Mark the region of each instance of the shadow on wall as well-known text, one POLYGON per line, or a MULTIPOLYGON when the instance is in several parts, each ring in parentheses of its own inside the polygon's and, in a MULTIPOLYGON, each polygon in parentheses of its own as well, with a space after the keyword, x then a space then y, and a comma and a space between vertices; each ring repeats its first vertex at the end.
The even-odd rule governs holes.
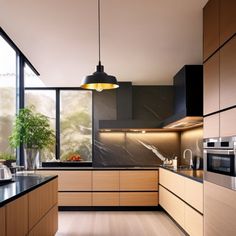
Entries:
POLYGON ((164 132, 156 133, 158 132, 149 133, 141 134, 143 133, 120 132, 110 132, 108 133, 99 133, 98 137, 95 141, 94 150, 96 155, 93 161, 93 166, 155 166, 163 163, 162 162, 153 151, 148 148, 146 148, 151 146, 157 149, 164 157, 169 158, 173 158, 175 155, 180 156, 180 137, 179 133, 175 132, 164 132))

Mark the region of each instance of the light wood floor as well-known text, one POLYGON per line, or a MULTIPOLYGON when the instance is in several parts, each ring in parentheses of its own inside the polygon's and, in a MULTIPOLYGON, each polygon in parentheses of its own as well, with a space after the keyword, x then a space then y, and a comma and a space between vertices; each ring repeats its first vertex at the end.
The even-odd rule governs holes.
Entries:
POLYGON ((148 211, 150 212, 140 211, 133 212, 127 211, 80 211, 76 212, 59 212, 59 228, 56 236, 66 236, 64 235, 73 236, 140 236, 183 236, 184 234, 172 221, 164 212, 158 211, 148 211))

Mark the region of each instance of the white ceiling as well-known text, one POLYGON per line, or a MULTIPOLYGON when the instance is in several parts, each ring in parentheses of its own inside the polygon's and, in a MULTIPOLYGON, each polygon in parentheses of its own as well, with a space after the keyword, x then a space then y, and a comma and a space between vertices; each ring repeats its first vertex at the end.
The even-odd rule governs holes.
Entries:
MULTIPOLYGON (((202 63, 202 9, 208 0, 101 0, 101 37, 102 63, 107 73, 116 76, 119 81, 131 81, 135 84, 151 85, 162 84, 172 84, 172 78, 179 69, 185 64, 197 64, 202 63)), ((48 86, 79 86, 83 77, 94 72, 98 61, 97 30, 97 0, 0 0, 0 25, 28 58, 41 74, 41 79, 48 86)))

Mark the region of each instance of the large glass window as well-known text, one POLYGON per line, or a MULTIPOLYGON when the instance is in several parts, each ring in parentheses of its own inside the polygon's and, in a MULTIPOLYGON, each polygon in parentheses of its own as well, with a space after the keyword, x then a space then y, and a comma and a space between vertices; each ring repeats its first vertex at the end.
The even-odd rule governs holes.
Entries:
POLYGON ((10 148, 8 139, 11 134, 13 125, 13 121, 15 117, 16 111, 16 56, 16 52, 5 40, 0 34, 0 153, 6 153, 10 154, 12 151, 10 148))

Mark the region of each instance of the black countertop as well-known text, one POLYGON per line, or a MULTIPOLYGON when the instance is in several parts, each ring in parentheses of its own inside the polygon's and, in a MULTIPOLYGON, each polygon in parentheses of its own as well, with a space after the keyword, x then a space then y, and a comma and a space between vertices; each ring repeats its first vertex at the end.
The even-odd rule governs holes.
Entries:
POLYGON ((199 170, 185 169, 177 168, 177 170, 172 169, 174 168, 168 167, 162 167, 164 166, 160 167, 163 168, 167 170, 171 171, 175 173, 191 179, 201 183, 203 183, 203 172, 204 172, 203 170, 199 170))
POLYGON ((17 174, 17 175, 13 177, 13 181, 0 186, 0 207, 1 207, 8 203, 25 194, 35 189, 44 184, 57 177, 56 175, 54 176, 42 176, 38 174, 30 173, 24 173, 20 174, 17 174))

